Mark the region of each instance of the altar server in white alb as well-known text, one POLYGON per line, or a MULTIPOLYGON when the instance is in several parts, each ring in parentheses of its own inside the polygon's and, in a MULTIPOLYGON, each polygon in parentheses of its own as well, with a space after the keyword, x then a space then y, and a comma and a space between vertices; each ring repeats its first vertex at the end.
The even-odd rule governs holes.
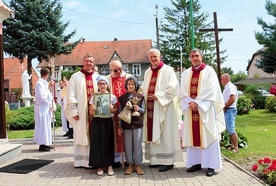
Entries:
POLYGON ((51 92, 50 91, 51 87, 56 83, 53 81, 47 82, 48 76, 49 78, 50 70, 47 68, 42 68, 40 72, 41 73, 41 77, 39 79, 36 83, 35 88, 35 96, 34 115, 35 119, 34 138, 34 142, 36 142, 39 146, 39 151, 49 151, 53 149, 53 147, 51 147, 52 143, 51 125, 54 113, 52 113, 56 110, 56 106, 51 92))
POLYGON ((180 94, 180 100, 184 116, 184 121, 183 140, 182 145, 187 148, 187 172, 194 172, 207 167, 206 176, 212 176, 215 174, 214 169, 222 169, 221 155, 219 141, 220 133, 225 130, 225 123, 223 110, 224 106, 224 102, 220 86, 217 75, 212 67, 207 65, 202 61, 203 59, 201 51, 195 48, 190 53, 190 59, 192 63, 192 66, 183 72, 181 79, 180 94))
POLYGON ((83 59, 83 68, 79 71, 73 74, 70 79, 67 89, 67 96, 64 98, 67 99, 64 112, 66 117, 70 124, 72 124, 74 133, 74 167, 82 167, 89 168, 89 152, 90 148, 89 139, 88 132, 89 134, 89 125, 92 119, 88 113, 88 103, 91 97, 98 89, 96 78, 99 76, 96 72, 95 74, 93 69, 94 63, 94 57, 90 54, 86 54, 83 59))

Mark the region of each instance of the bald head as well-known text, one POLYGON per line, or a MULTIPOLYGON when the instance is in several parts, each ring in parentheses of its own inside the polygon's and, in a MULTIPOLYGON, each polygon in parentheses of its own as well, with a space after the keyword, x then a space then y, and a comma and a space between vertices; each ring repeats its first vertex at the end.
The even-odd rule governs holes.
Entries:
POLYGON ((118 60, 114 60, 110 62, 110 66, 111 74, 112 77, 118 77, 122 75, 122 63, 118 60))
POLYGON ((230 75, 228 74, 223 74, 221 77, 221 82, 224 87, 229 81, 230 83, 230 75))
POLYGON ((154 48, 152 49, 150 49, 148 53, 148 57, 152 67, 155 68, 158 66, 161 61, 161 54, 159 50, 154 48))
POLYGON ((114 60, 110 62, 110 69, 112 69, 112 67, 118 68, 121 67, 122 69, 122 63, 118 60, 114 60))

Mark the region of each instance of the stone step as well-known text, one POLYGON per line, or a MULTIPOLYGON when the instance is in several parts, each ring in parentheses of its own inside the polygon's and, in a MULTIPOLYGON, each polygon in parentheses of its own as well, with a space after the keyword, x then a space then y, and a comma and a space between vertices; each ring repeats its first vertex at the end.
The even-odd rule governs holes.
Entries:
POLYGON ((0 164, 13 158, 20 155, 22 152, 22 144, 14 144, 7 143, 3 144, 0 144, 0 164))

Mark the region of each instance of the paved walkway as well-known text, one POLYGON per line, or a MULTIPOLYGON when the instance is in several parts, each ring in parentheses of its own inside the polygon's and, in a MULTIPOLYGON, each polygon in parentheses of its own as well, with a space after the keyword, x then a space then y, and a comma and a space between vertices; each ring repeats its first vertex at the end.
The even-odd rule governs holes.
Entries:
POLYGON ((145 174, 139 177, 135 172, 130 175, 124 175, 124 171, 123 168, 115 168, 115 176, 108 176, 106 173, 102 176, 96 176, 96 170, 78 168, 74 168, 73 163, 73 140, 66 140, 62 135, 61 129, 56 130, 56 150, 49 152, 38 152, 38 145, 32 142, 32 139, 14 140, 8 140, 12 143, 22 143, 22 153, 21 155, 1 164, 0 163, 0 168, 26 158, 39 159, 50 159, 55 161, 37 170, 27 174, 22 174, 0 173, 0 185, 3 186, 13 185, 11 186, 34 185, 45 185, 49 186, 54 185, 64 185, 68 186, 73 185, 112 185, 116 186, 120 185, 129 186, 139 186, 137 185, 150 186, 154 185, 157 186, 183 185, 192 186, 232 186, 230 185, 239 186, 253 185, 255 186, 264 185, 264 183, 260 181, 251 174, 246 172, 223 157, 223 169, 216 171, 216 175, 212 177, 205 177, 205 169, 194 173, 186 173, 186 152, 183 151, 184 162, 175 163, 174 169, 166 172, 159 172, 157 168, 148 168, 149 162, 144 159, 143 167, 145 174))

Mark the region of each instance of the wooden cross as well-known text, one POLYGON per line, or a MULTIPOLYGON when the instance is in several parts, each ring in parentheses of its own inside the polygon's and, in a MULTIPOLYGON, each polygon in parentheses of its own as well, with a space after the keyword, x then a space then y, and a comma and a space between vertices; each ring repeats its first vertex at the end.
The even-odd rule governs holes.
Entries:
POLYGON ((221 29, 223 28, 218 28, 217 20, 217 16, 215 11, 213 14, 214 18, 214 28, 200 29, 198 30, 204 32, 209 32, 214 31, 215 33, 215 37, 216 51, 217 61, 218 75, 219 81, 221 77, 220 60, 220 56, 219 43, 218 32, 221 31, 233 31, 233 28, 227 28, 221 29))
POLYGON ((23 69, 25 68, 23 65, 23 61, 21 64, 21 67, 18 68, 21 68, 21 73, 23 73, 23 69))

